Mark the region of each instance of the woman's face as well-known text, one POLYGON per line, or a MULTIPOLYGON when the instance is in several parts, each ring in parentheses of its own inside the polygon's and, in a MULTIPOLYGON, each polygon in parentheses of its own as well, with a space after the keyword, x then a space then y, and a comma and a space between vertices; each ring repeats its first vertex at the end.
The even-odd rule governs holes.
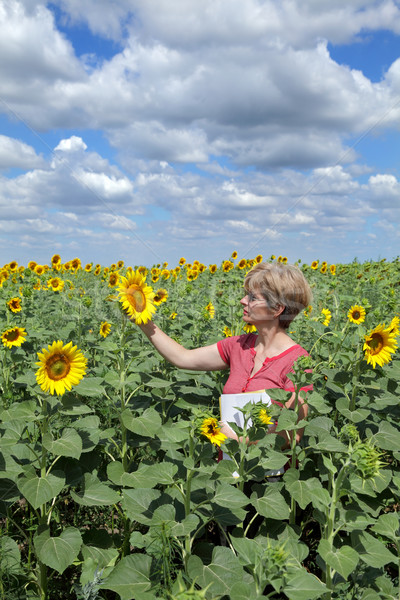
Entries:
POLYGON ((262 295, 258 289, 253 292, 248 291, 247 293, 240 301, 243 307, 243 320, 256 326, 263 321, 270 321, 276 318, 276 311, 268 307, 266 300, 262 295))

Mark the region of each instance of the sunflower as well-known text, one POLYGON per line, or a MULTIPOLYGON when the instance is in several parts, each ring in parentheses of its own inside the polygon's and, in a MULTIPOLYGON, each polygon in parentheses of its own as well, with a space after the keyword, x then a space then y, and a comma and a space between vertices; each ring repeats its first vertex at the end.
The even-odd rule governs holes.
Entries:
POLYGON ((151 318, 156 309, 153 303, 154 293, 151 287, 146 284, 145 279, 138 271, 126 277, 121 277, 118 289, 120 298, 119 299, 124 309, 130 317, 134 319, 136 324, 147 323, 151 318))
POLYGON ((186 259, 183 257, 181 257, 179 261, 179 265, 182 266, 186 263, 186 259))
POLYGON ((206 270, 206 266, 202 263, 201 262, 198 268, 199 272, 202 273, 206 270))
POLYGON ((148 271, 148 269, 144 266, 140 266, 138 267, 138 271, 143 277, 147 277, 148 271))
POLYGON ((84 268, 85 272, 91 272, 93 264, 94 263, 87 263, 84 268))
POLYGON ((78 258, 74 258, 71 262, 71 268, 75 271, 81 269, 81 260, 78 258))
POLYGON ((283 258, 282 256, 281 263, 283 264, 287 264, 288 260, 288 259, 285 255, 283 258))
POLYGON ((61 262, 61 258, 59 254, 55 254, 51 259, 51 262, 52 266, 53 266, 60 263, 61 262))
POLYGON ((152 275, 151 279, 152 281, 152 283, 157 283, 159 279, 159 275, 152 275))
POLYGON ((260 254, 258 254, 255 258, 255 262, 258 264, 262 262, 263 258, 264 257, 260 254))
POLYGON ((209 315, 209 316, 212 320, 215 316, 215 308, 211 302, 209 302, 205 308, 205 309, 209 315))
POLYGON ((155 305, 158 306, 163 302, 166 302, 168 297, 168 293, 166 289, 162 288, 160 288, 156 292, 153 300, 155 305))
POLYGON ((242 270, 246 267, 247 263, 246 259, 242 259, 238 262, 237 267, 241 270, 242 270))
POLYGON ((358 324, 364 322, 366 313, 364 307, 357 305, 353 305, 349 310, 347 314, 348 320, 353 323, 358 324))
POLYGON ((246 323, 243 327, 243 330, 247 333, 252 333, 257 331, 256 327, 254 325, 246 323))
POLYGON ((211 274, 215 274, 215 271, 216 273, 218 267, 217 266, 216 264, 210 264, 209 266, 209 270, 211 274))
POLYGON ((212 444, 220 446, 227 438, 227 436, 221 432, 218 423, 217 419, 213 417, 209 417, 204 419, 200 427, 200 433, 208 439, 212 444))
POLYGON ((262 402, 258 402, 252 407, 251 414, 253 422, 257 425, 263 427, 268 426, 274 423, 274 422, 267 408, 262 402))
POLYGON ((37 264, 34 269, 35 273, 40 276, 41 275, 45 272, 45 269, 43 265, 41 265, 37 264))
POLYGON ((233 334, 232 333, 231 329, 226 326, 223 329, 223 335, 226 337, 232 337, 233 334))
POLYGON ((97 264, 94 271, 94 275, 97 276, 100 274, 101 270, 101 265, 97 264))
POLYGON ((385 328, 384 324, 380 324, 373 329, 370 333, 364 336, 365 342, 362 349, 365 351, 364 359, 375 368, 377 364, 381 366, 386 363, 390 362, 391 358, 391 354, 395 353, 397 345, 395 334, 390 332, 389 328, 385 328))
POLYGON ((38 264, 34 261, 29 261, 28 266, 29 269, 33 271, 34 271, 35 267, 38 264))
POLYGON ((389 333, 390 333, 396 336, 399 335, 400 331, 399 326, 400 320, 399 316, 394 316, 389 326, 388 327, 389 333))
POLYGON ((47 285, 48 288, 54 291, 62 291, 64 287, 64 281, 62 280, 58 277, 53 277, 48 280, 47 285))
POLYGON ((308 305, 304 311, 303 311, 306 317, 309 317, 313 309, 312 305, 308 305))
POLYGON ((118 272, 111 272, 109 276, 108 287, 112 287, 111 288, 115 287, 118 283, 119 279, 119 275, 118 272))
POLYGON ((327 272, 327 264, 322 264, 321 269, 320 267, 320 271, 323 275, 324 274, 327 272))
POLYGON ((276 256, 272 254, 270 258, 270 260, 275 260, 276 256))
POLYGON ((106 338, 109 334, 111 330, 111 324, 106 321, 105 321, 101 323, 99 332, 102 337, 106 338))
POLYGON ((177 317, 177 313, 176 312, 172 312, 170 316, 168 317, 172 320, 173 320, 177 317))
POLYGON ((163 280, 168 280, 171 274, 171 273, 168 269, 164 268, 163 268, 161 272, 161 276, 163 280))
POLYGON ((189 281, 193 281, 197 279, 199 274, 198 270, 194 269, 189 269, 187 272, 187 280, 189 281))
POLYGON ((281 263, 283 258, 280 254, 277 259, 277 262, 281 263))
POLYGON ((12 272, 16 272, 18 269, 18 262, 14 261, 13 261, 9 263, 9 270, 12 272))
POLYGON ((124 264, 125 264, 123 260, 119 260, 117 263, 117 267, 118 269, 122 269, 124 268, 124 264))
POLYGON ((37 382, 44 392, 49 392, 53 395, 55 393, 60 396, 64 394, 66 390, 71 390, 72 385, 77 385, 85 375, 87 365, 87 361, 81 351, 70 342, 65 345, 59 340, 53 342, 53 344, 48 346, 48 349, 43 348, 42 353, 38 353, 39 360, 36 364, 40 367, 36 373, 36 378, 37 382))
POLYGON ((233 251, 231 257, 231 258, 235 260, 236 258, 237 260, 238 255, 237 251, 233 251))
POLYGON ((314 270, 316 270, 318 268, 319 262, 320 261, 314 260, 311 264, 311 268, 314 270))
POLYGON ((322 309, 321 313, 325 318, 322 323, 323 323, 324 326, 328 326, 331 319, 331 311, 328 309, 322 309))
POLYGON ((335 264, 331 264, 329 268, 330 269, 330 273, 333 275, 337 274, 336 273, 336 266, 335 264))
POLYGON ((2 333, 1 338, 3 343, 5 347, 11 348, 14 346, 21 346, 26 340, 26 332, 24 328, 16 327, 8 329, 2 333))
POLYGON ((231 261, 227 260, 225 260, 222 265, 222 270, 225 272, 229 272, 234 266, 234 265, 231 261))
POLYGON ((13 297, 15 298, 11 298, 7 303, 8 308, 14 313, 20 312, 22 310, 21 303, 21 299, 18 297, 13 297))

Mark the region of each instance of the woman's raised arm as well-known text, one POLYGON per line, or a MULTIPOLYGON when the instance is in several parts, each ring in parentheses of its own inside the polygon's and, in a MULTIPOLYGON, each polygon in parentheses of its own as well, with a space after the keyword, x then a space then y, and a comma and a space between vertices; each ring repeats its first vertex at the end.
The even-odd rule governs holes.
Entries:
POLYGON ((216 343, 211 345, 190 350, 185 348, 166 334, 156 325, 151 320, 144 324, 138 325, 161 355, 172 364, 181 369, 205 371, 210 371, 227 369, 228 365, 224 362, 219 353, 216 343))

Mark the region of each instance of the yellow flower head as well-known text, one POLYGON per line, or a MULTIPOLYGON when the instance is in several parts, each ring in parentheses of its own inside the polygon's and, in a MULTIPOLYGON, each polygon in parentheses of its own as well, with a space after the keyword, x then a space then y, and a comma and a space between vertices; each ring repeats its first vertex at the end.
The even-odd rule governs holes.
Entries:
POLYGON ((211 319, 213 319, 215 316, 215 309, 212 303, 210 301, 205 308, 205 309, 208 313, 211 319))
POLYGON ((322 309, 321 313, 325 318, 322 323, 323 323, 324 326, 328 326, 332 317, 331 312, 329 309, 322 309))
POLYGON ((389 326, 388 327, 389 333, 390 333, 396 336, 399 335, 400 331, 399 326, 400 322, 400 318, 398 316, 394 316, 389 326))
POLYGON ((118 272, 111 272, 109 276, 108 287, 114 288, 118 283, 119 281, 119 276, 118 272))
POLYGON ((262 262, 263 258, 264 257, 260 254, 255 257, 255 262, 259 264, 260 263, 262 262))
POLYGON ((57 277, 53 277, 48 280, 47 285, 48 288, 54 291, 62 291, 64 287, 64 281, 57 277))
POLYGON ((179 261, 179 265, 182 266, 186 263, 186 259, 183 257, 181 257, 179 261))
POLYGON ((364 307, 357 305, 353 305, 349 310, 347 314, 348 320, 353 323, 358 324, 364 322, 366 314, 364 307))
POLYGON ((45 273, 45 269, 44 265, 40 265, 38 263, 34 268, 35 273, 40 276, 44 274, 45 273))
POLYGON ((26 332, 24 328, 16 327, 8 329, 2 333, 1 338, 3 343, 5 347, 11 348, 14 346, 18 347, 22 345, 26 340, 26 332))
POLYGON ((390 333, 389 328, 385 328, 385 324, 380 324, 373 329, 370 333, 364 336, 365 342, 363 346, 364 353, 364 359, 375 368, 377 364, 381 366, 387 363, 392 359, 391 354, 395 353, 397 346, 396 338, 394 333, 390 333))
POLYGON ((111 324, 106 321, 105 321, 101 323, 99 332, 102 337, 106 338, 109 334, 111 330, 111 324))
POLYGON ((235 260, 236 258, 237 260, 238 255, 237 251, 233 251, 231 257, 231 258, 235 260))
POLYGON ((158 306, 162 303, 167 301, 168 296, 168 292, 165 288, 161 288, 159 289, 158 289, 154 296, 153 301, 156 306, 158 306))
POLYGON ((177 317, 177 313, 176 312, 172 312, 169 318, 172 320, 173 320, 177 317))
POLYGON ((84 268, 85 272, 91 272, 93 264, 94 263, 87 263, 84 268))
POLYGON ((211 274, 215 274, 215 271, 216 273, 218 267, 217 266, 216 264, 210 264, 209 266, 209 270, 211 274))
POLYGON ((18 269, 18 262, 16 261, 11 261, 9 264, 8 269, 9 267, 10 272, 15 273, 18 269))
POLYGON ((145 278, 137 271, 125 277, 121 277, 118 289, 120 302, 122 303, 123 308, 131 318, 133 318, 137 324, 147 323, 151 318, 156 309, 153 303, 154 293, 151 287, 146 284, 145 278))
POLYGON ((11 299, 7 302, 7 304, 8 308, 14 313, 20 312, 22 309, 21 304, 21 300, 19 297, 15 297, 11 299))
POLYGON ((226 326, 223 329, 223 335, 226 337, 232 337, 233 334, 232 333, 231 329, 226 326))
POLYGON ((204 419, 200 427, 200 433, 204 436, 213 444, 219 446, 227 439, 227 436, 221 432, 217 419, 213 417, 209 417, 204 419))
POLYGON ((243 326, 243 330, 247 333, 252 333, 257 331, 256 327, 252 324, 247 323, 243 326))
POLYGON ((314 271, 315 270, 318 268, 319 263, 320 262, 316 260, 311 263, 311 267, 314 271))
POLYGON ((52 266, 53 266, 60 263, 61 262, 61 258, 59 254, 55 254, 51 259, 51 262, 52 266))
POLYGON ((38 353, 39 360, 36 364, 40 367, 36 373, 36 378, 37 382, 44 392, 49 392, 53 395, 55 393, 60 396, 64 394, 66 390, 71 390, 72 385, 77 385, 85 375, 87 365, 87 361, 81 351, 70 342, 64 346, 62 341, 58 340, 49 345, 47 349, 43 348, 42 353, 38 353))
POLYGON ((335 264, 331 264, 329 268, 332 275, 335 275, 336 273, 336 266, 335 264))
POLYGON ((229 272, 234 266, 234 265, 231 261, 227 260, 225 260, 222 265, 222 270, 225 272, 229 272))
POLYGON ((247 262, 246 259, 242 259, 238 262, 237 267, 241 270, 242 270, 247 266, 247 262))

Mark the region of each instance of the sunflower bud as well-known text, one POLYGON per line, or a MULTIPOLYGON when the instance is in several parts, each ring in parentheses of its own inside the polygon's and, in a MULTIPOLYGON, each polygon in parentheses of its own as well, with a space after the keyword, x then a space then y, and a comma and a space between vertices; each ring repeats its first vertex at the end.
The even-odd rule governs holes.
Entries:
POLYGON ((384 456, 384 453, 379 452, 370 441, 365 442, 358 442, 354 447, 352 455, 352 461, 356 468, 360 476, 364 479, 370 479, 376 477, 379 473, 380 469, 387 464, 380 459, 384 456))
POLYGON ((264 403, 260 401, 261 402, 254 403, 251 408, 250 413, 251 418, 254 425, 258 427, 265 427, 267 428, 275 423, 271 415, 271 412, 268 406, 264 403))
POLYGON ((340 439, 343 441, 349 441, 353 443, 354 444, 359 441, 359 435, 358 431, 356 427, 353 423, 349 423, 345 425, 344 425, 340 433, 340 439))

